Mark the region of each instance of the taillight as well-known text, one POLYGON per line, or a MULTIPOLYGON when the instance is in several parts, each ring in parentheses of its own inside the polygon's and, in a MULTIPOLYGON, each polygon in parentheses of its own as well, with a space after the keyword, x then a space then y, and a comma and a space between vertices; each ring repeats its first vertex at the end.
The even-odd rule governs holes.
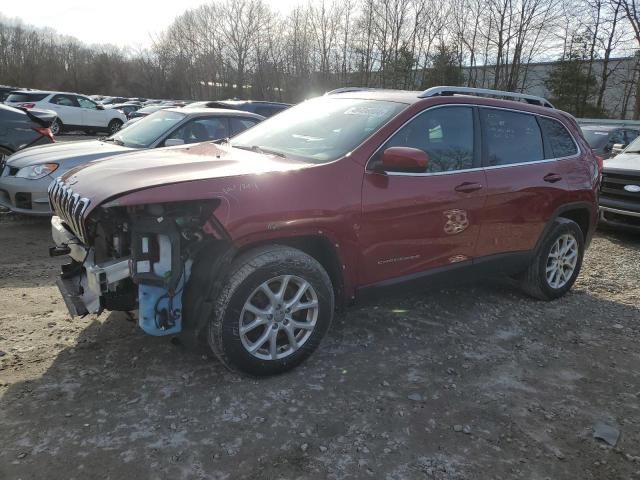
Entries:
POLYGON ((24 108, 30 109, 35 107, 35 103, 23 103, 19 105, 24 108))
POLYGON ((50 128, 46 127, 35 127, 32 129, 41 135, 49 138, 54 142, 56 141, 55 140, 52 132, 50 128))

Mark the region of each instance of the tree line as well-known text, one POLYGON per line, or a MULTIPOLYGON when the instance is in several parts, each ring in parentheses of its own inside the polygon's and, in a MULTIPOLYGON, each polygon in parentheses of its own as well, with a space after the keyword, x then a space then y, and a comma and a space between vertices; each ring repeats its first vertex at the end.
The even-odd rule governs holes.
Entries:
MULTIPOLYGON (((36 29, 0 18, 0 83, 23 87, 154 98, 190 99, 249 98, 295 102, 340 86, 362 86, 409 89, 423 89, 438 83, 522 91, 530 85, 530 66, 539 61, 557 61, 544 82, 558 106, 579 115, 607 115, 604 95, 619 65, 614 57, 632 55, 640 46, 640 13, 634 0, 452 0, 446 3, 434 0, 319 0, 300 5, 284 15, 270 8, 263 0, 215 0, 184 12, 165 30, 157 33, 150 47, 137 52, 108 45, 87 45, 74 38, 60 36, 50 29, 36 29)), ((637 61, 625 86, 629 102, 633 96, 635 117, 640 118, 640 65, 637 61)))

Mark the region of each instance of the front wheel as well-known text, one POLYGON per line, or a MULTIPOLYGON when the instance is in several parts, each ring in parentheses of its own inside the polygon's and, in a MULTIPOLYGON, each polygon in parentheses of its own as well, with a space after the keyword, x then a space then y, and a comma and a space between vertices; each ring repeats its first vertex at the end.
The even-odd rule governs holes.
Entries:
POLYGON ((232 265, 224 287, 217 299, 213 315, 209 322, 207 340, 212 351, 226 366, 252 375, 261 376, 282 373, 294 368, 311 355, 329 328, 334 313, 334 292, 329 276, 320 264, 313 258, 299 250, 282 246, 272 246, 257 249, 241 255, 232 265))
POLYGON ((119 131, 123 124, 123 122, 117 119, 111 120, 108 126, 108 131, 109 135, 112 135, 119 131))
POLYGON ((551 300, 561 297, 569 291, 575 282, 580 271, 582 263, 584 250, 584 236, 581 229, 574 221, 563 218, 558 218, 538 250, 524 276, 522 284, 524 291, 533 297, 544 300, 551 300))

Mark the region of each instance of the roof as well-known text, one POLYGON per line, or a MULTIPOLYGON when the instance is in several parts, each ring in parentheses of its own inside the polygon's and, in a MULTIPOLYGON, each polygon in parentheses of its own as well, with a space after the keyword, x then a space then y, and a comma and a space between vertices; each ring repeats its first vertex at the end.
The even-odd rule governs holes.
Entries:
POLYGON ((194 108, 170 107, 163 110, 185 114, 191 116, 207 116, 218 115, 228 117, 234 117, 251 118, 259 120, 264 120, 263 116, 245 111, 229 109, 205 108, 194 108))
POLYGON ((63 94, 74 95, 85 96, 84 94, 80 94, 72 92, 57 91, 41 90, 20 89, 16 89, 11 92, 12 93, 36 94, 63 94))

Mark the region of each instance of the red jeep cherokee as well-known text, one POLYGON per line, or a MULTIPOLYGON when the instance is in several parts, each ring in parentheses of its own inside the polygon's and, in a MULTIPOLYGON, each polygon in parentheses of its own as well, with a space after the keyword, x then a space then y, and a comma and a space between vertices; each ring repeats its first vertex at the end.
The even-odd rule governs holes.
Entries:
POLYGON ((526 291, 539 299, 559 298, 572 287, 596 224, 599 173, 596 160, 572 117, 555 109, 541 97, 455 87, 436 87, 421 93, 363 89, 341 89, 298 105, 229 140, 126 155, 82 166, 57 179, 50 188, 50 200, 54 210, 52 255, 70 255, 58 283, 71 314, 79 315, 110 310, 138 310, 140 328, 151 335, 181 334, 191 341, 205 339, 212 351, 228 366, 259 376, 293 369, 314 351, 329 328, 336 306, 350 302, 364 290, 447 271, 482 267, 519 277, 526 291))

